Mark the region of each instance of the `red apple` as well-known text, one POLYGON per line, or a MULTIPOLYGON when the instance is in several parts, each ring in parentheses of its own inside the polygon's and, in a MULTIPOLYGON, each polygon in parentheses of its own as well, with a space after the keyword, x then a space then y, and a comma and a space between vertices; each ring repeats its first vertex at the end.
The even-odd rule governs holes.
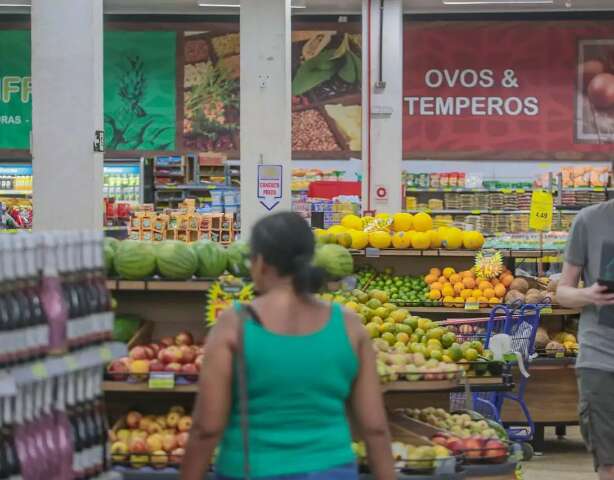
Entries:
POLYGON ((139 454, 148 452, 147 451, 147 447, 146 440, 141 438, 135 438, 130 440, 130 442, 128 446, 130 452, 133 453, 139 454))
POLYGON ((438 433, 431 438, 431 441, 434 443, 445 447, 448 443, 448 439, 445 435, 438 433))
POLYGON ((129 373, 129 367, 124 361, 120 360, 115 360, 108 366, 107 370, 111 375, 112 380, 119 381, 125 381, 127 377, 127 373, 129 373))
MULTIPOLYGON (((163 430, 163 428, 159 423, 155 422, 151 422, 147 427, 146 432, 151 435, 149 436, 156 434, 160 434, 163 430)), ((158 451, 158 448, 154 449, 158 451)))
POLYGON ((157 356, 162 347, 158 344, 156 343, 152 343, 148 345, 154 352, 154 354, 157 358, 157 356))
POLYGON ((161 361, 157 360, 153 360, 150 362, 150 366, 149 368, 150 372, 160 372, 165 371, 165 366, 161 361))
POLYGON ((181 432, 187 432, 191 429, 192 423, 192 417, 187 415, 180 418, 177 425, 177 429, 181 432))
POLYGON ((156 355, 153 349, 149 346, 145 346, 142 348, 144 348, 147 360, 148 359, 153 359, 157 356, 156 355))
POLYGON ((464 447, 463 450, 466 457, 471 458, 480 458, 483 453, 482 445, 480 439, 474 437, 470 437, 463 440, 464 447))
POLYGON ((178 446, 182 448, 185 448, 187 444, 189 436, 189 432, 182 432, 176 435, 176 441, 178 446))
POLYGON ((176 335, 175 340, 175 344, 179 346, 185 345, 188 346, 192 345, 195 342, 191 333, 186 331, 183 331, 176 335))
POLYGON ((163 337, 159 342, 162 348, 170 347, 170 346, 174 345, 174 338, 169 336, 165 337, 163 337))
POLYGON ((146 349, 142 346, 135 346, 130 350, 129 355, 131 359, 136 360, 143 360, 148 358, 146 349))
POLYGON ((181 362, 187 364, 192 363, 194 362, 196 358, 196 354, 192 348, 189 346, 183 345, 179 347, 181 354, 181 362))
POLYGON ((177 373, 181 372, 181 368, 182 368, 181 364, 180 364, 176 362, 172 362, 168 364, 167 364, 165 368, 165 371, 169 372, 173 372, 177 373))
POLYGON ((167 415, 166 419, 166 423, 169 428, 176 428, 177 425, 181 417, 181 413, 173 412, 172 411, 167 415))
POLYGON ((505 445, 499 440, 491 439, 486 442, 484 446, 483 456, 496 461, 504 461, 507 457, 507 450, 505 445))
POLYGON ((142 417, 141 413, 140 413, 136 411, 130 411, 126 416, 126 425, 131 429, 136 429, 141 421, 142 417))
POLYGON ((456 437, 452 437, 447 440, 447 442, 444 446, 450 450, 455 454, 458 454, 462 452, 464 448, 464 446, 463 441, 456 437))
POLYGON ((176 448, 171 452, 170 461, 172 463, 176 464, 180 464, 182 461, 185 454, 185 450, 182 448, 176 448))
POLYGON ((174 434, 167 433, 162 434, 162 447, 166 452, 170 452, 176 448, 178 447, 176 437, 174 434))
POLYGON ((182 353, 179 347, 174 346, 170 346, 160 351, 158 355, 159 360, 166 364, 171 363, 180 363, 182 359, 182 353))

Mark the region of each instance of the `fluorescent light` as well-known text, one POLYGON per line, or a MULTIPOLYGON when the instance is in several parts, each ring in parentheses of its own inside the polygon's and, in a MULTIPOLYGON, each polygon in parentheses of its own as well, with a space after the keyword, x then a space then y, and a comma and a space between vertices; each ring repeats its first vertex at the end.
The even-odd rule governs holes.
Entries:
MULTIPOLYGON (((240 4, 229 4, 207 3, 200 3, 199 1, 198 6, 201 7, 207 7, 228 8, 240 8, 240 4)), ((304 5, 291 5, 292 10, 293 9, 304 9, 307 7, 304 5)))
POLYGON ((5 3, 0 3, 0 7, 31 7, 31 4, 23 4, 5 3))
POLYGON ((555 0, 443 0, 444 5, 454 6, 477 5, 553 5, 555 0))

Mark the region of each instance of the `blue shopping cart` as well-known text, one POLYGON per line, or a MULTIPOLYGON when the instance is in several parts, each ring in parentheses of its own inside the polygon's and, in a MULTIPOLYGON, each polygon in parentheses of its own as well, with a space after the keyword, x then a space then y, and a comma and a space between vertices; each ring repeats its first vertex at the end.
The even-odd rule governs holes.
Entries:
MULTIPOLYGON (((530 362, 535 355, 535 339, 540 320, 541 305, 500 305, 493 308, 488 318, 465 320, 455 320, 444 323, 455 328, 459 340, 482 340, 486 349, 493 347, 495 343, 506 343, 507 354, 503 358, 509 369, 516 367, 521 373, 513 391, 477 392, 471 394, 470 398, 473 409, 485 416, 501 423, 501 413, 505 401, 516 402, 526 419, 526 424, 519 426, 508 426, 507 430, 510 440, 522 444, 525 458, 532 457, 532 449, 528 443, 534 438, 535 426, 524 398, 529 377, 528 373, 530 362)), ((466 408, 469 399, 465 393, 451 395, 451 411, 466 408)))

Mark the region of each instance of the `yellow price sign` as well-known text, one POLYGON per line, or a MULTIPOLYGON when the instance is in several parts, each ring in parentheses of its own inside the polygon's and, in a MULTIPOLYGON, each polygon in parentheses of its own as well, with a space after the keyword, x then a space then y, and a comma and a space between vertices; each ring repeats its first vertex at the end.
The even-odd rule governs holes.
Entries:
POLYGON ((552 226, 553 216, 553 195, 549 192, 537 190, 532 192, 530 211, 529 227, 534 230, 543 231, 550 231, 552 226))

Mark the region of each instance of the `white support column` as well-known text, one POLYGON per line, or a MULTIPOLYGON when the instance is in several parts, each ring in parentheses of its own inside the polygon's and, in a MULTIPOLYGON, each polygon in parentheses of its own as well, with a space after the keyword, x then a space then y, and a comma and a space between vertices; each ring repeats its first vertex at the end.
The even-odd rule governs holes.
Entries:
POLYGON ((266 213, 291 209, 291 41, 290 0, 243 0, 241 4, 240 25, 241 47, 241 122, 241 206, 242 238, 246 239, 253 224, 266 213), (265 208, 258 197, 258 168, 260 164, 282 166, 282 195, 280 199, 270 198, 263 201, 272 209, 265 208))
POLYGON ((33 0, 31 14, 33 106, 33 198, 35 230, 62 229, 101 229, 103 221, 103 154, 93 152, 95 130, 103 130, 103 0, 33 0))
POLYGON ((385 87, 376 89, 379 79, 380 0, 363 0, 363 173, 363 209, 369 209, 381 212, 395 213, 404 208, 402 189, 402 99, 403 73, 403 11, 402 0, 386 0, 383 14, 382 55, 383 72, 382 77, 385 87), (387 192, 386 199, 378 199, 378 188, 383 188, 387 192), (370 65, 368 50, 370 45, 370 65), (369 118, 371 112, 370 129, 369 118))

